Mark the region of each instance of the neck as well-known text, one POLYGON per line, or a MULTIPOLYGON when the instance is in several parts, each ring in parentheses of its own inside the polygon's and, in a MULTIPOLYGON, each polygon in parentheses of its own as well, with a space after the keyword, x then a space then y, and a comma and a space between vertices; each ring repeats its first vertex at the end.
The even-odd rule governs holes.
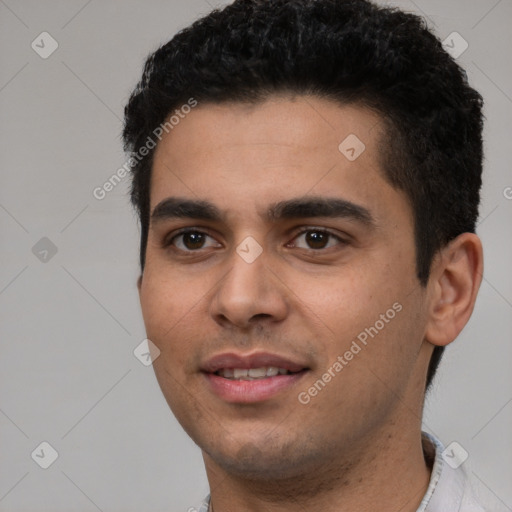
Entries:
POLYGON ((357 448, 346 454, 337 454, 323 463, 321 467, 309 468, 307 472, 286 479, 272 480, 251 480, 228 473, 218 466, 207 454, 203 453, 211 492, 211 501, 215 512, 227 512, 235 510, 244 510, 250 512, 285 512, 295 508, 316 512, 347 511, 368 512, 378 510, 382 512, 412 512, 416 511, 427 489, 430 475, 422 450, 420 425, 415 429, 401 429, 401 421, 386 427, 371 439, 364 439, 357 448))

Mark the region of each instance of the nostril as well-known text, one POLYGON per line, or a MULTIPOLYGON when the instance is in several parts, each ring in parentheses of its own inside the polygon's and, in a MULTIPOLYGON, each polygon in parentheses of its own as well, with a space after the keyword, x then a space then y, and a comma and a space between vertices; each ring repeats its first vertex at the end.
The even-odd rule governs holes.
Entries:
POLYGON ((272 316, 272 315, 265 313, 258 313, 260 314, 253 315, 250 320, 250 321, 255 320, 259 320, 269 318, 273 317, 272 316))

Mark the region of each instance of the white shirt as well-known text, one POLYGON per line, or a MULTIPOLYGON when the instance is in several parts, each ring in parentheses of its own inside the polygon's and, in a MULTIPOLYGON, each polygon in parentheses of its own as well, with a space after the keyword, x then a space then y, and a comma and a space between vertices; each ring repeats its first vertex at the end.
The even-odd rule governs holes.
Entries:
POLYGON ((443 455, 445 448, 439 440, 426 432, 422 432, 423 451, 427 460, 433 461, 433 465, 429 485, 417 512, 494 512, 485 510, 476 500, 469 484, 469 480, 463 464, 458 465, 460 461, 456 459, 453 453, 447 452, 443 455), (447 463, 451 456, 454 460, 451 464, 447 463))
MULTIPOLYGON (((476 491, 476 483, 469 478, 465 468, 465 463, 461 464, 452 450, 446 450, 439 440, 426 432, 422 432, 422 444, 425 457, 432 469, 431 476, 427 490, 416 512, 502 512, 512 510, 495 500, 491 501, 486 496, 486 505, 482 504, 482 499, 476 491)), ((198 509, 193 509, 199 512, 208 512, 209 508, 210 496, 208 495, 198 509)))

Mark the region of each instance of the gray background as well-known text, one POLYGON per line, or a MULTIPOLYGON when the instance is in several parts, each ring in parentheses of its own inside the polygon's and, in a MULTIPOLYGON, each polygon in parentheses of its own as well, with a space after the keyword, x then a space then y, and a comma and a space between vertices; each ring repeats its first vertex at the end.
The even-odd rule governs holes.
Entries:
MULTIPOLYGON (((125 163, 120 141, 123 106, 140 75, 144 56, 214 5, 207 0, 168 1, 74 1, 0 0, 0 161, 1 165, 0 216, 1 231, 0 280, 1 349, 0 362, 0 511, 183 511, 197 503, 208 491, 200 451, 182 431, 166 405, 151 368, 143 365, 132 352, 145 337, 136 290, 139 230, 127 196, 127 179, 100 201, 91 194, 125 163), (48 31, 60 46, 45 60, 30 47, 42 31, 48 31), (60 454, 48 469, 42 469, 30 455, 45 440, 60 454)), ((424 428, 438 435, 446 445, 455 440, 470 454, 466 463, 473 476, 508 506, 512 508, 512 438, 512 379, 510 369, 512 350, 512 239, 510 231, 512 200, 511 152, 512 75, 511 0, 404 0, 393 4, 424 15, 442 40, 457 30, 470 45, 459 58, 473 84, 486 99, 486 157, 481 218, 478 231, 485 245, 485 275, 474 316, 457 341, 449 347, 433 390, 426 403, 424 428)))

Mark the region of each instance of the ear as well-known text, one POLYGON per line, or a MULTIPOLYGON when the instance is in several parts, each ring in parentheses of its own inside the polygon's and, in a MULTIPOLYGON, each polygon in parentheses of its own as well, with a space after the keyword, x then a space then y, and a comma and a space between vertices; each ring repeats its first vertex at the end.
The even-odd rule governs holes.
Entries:
POLYGON ((429 302, 428 319, 425 337, 432 345, 443 346, 447 345, 457 337, 468 321, 473 311, 478 291, 481 283, 483 270, 483 253, 481 241, 475 233, 463 233, 453 240, 446 246, 440 250, 433 263, 429 280, 429 302))
POLYGON ((141 290, 142 282, 143 275, 142 274, 138 277, 137 282, 137 286, 139 294, 140 294, 141 290))

